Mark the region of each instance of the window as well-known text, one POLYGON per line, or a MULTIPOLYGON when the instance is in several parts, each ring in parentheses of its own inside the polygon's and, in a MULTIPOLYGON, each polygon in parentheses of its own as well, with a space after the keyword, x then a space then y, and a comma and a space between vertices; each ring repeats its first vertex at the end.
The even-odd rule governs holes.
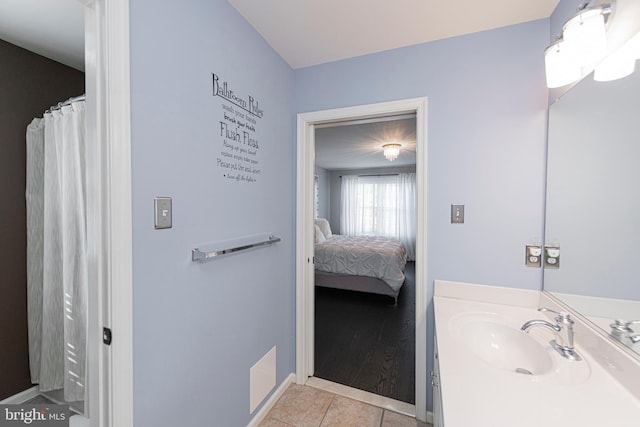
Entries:
POLYGON ((404 243, 410 258, 414 260, 416 227, 415 174, 407 174, 372 176, 363 176, 347 175, 342 177, 341 214, 341 234, 352 235, 373 235, 397 238, 404 243))

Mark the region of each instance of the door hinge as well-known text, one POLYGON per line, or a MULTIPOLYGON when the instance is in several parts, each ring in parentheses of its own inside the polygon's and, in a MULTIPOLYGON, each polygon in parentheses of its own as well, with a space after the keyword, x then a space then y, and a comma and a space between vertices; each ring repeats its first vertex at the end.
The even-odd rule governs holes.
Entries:
POLYGON ((103 328, 103 343, 107 345, 111 345, 112 339, 112 332, 110 328, 104 327, 103 328))

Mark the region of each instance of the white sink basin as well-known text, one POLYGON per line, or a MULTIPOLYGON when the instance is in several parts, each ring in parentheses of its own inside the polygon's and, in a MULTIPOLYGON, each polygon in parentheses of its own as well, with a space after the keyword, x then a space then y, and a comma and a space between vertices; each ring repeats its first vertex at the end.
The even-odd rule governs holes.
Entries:
POLYGON ((488 314, 469 314, 452 319, 452 326, 456 334, 470 351, 477 357, 493 367, 515 373, 529 375, 541 375, 551 372, 554 367, 548 348, 544 346, 527 334, 501 321, 499 316, 488 314))

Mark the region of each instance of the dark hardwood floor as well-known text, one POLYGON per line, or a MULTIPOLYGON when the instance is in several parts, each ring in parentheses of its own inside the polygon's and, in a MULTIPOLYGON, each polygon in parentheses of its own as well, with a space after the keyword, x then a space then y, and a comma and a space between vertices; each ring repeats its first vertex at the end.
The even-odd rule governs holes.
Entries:
POLYGON ((393 305, 393 299, 385 296, 326 288, 316 287, 315 324, 315 376, 321 378, 412 404, 415 404, 415 263, 411 262, 406 265, 405 273, 406 279, 399 295, 397 307, 393 305))

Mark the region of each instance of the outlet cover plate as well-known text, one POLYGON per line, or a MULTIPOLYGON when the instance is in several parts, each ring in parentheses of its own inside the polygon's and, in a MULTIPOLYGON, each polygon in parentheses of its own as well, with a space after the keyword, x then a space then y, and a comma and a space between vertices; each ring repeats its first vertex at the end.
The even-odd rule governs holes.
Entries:
POLYGON ((526 245, 525 256, 525 265, 528 267, 534 267, 538 268, 541 267, 542 254, 542 250, 541 246, 537 245, 526 245))
POLYGON ((544 264, 545 268, 556 269, 560 268, 560 247, 556 246, 544 246, 544 264))

